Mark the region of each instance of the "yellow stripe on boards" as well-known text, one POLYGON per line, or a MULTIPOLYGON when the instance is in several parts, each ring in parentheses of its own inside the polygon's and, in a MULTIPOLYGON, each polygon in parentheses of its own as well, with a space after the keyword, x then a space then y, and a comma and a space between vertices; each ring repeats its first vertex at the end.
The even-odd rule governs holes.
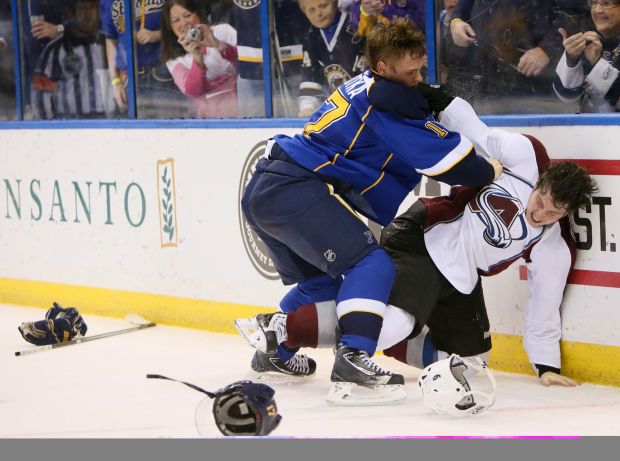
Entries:
MULTIPOLYGON (((38 307, 48 310, 55 300, 64 307, 76 307, 84 314, 122 318, 129 313, 137 314, 155 323, 206 330, 222 333, 237 333, 232 321, 237 318, 248 318, 257 313, 274 312, 273 308, 136 292, 74 285, 6 278, 0 278, 0 304, 12 304, 38 307)), ((620 347, 565 341, 561 341, 562 374, 578 381, 620 387, 620 347)), ((515 373, 534 375, 522 345, 522 336, 492 333, 493 346, 489 364, 492 369, 515 373)))
POLYGON ((272 312, 276 309, 231 303, 120 290, 5 278, 0 278, 0 303, 32 306, 49 309, 54 301, 65 307, 75 307, 83 314, 97 315, 121 318, 130 313, 139 315, 155 323, 206 330, 223 333, 237 333, 232 321, 237 318, 248 318, 259 312, 272 312))
MULTIPOLYGON (((567 341, 561 341, 560 345, 562 360, 561 370, 562 374, 578 381, 620 387, 620 347, 567 341)), ((489 365, 492 369, 509 372, 535 375, 522 345, 522 337, 517 335, 501 334, 492 333, 492 346, 489 365)))

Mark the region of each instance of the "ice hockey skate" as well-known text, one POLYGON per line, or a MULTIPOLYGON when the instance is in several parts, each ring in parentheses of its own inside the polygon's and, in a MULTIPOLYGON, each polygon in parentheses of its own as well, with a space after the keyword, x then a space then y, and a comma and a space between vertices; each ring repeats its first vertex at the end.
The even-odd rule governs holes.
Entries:
POLYGON ((286 323, 286 314, 279 312, 265 314, 257 314, 248 319, 237 319, 233 322, 238 331, 246 340, 250 345, 259 351, 268 354, 275 354, 278 345, 287 340, 286 323))
POLYGON ((268 354, 256 350, 251 362, 251 369, 259 374, 268 373, 274 376, 282 375, 296 377, 305 377, 313 375, 316 370, 316 362, 312 359, 303 354, 296 354, 290 359, 286 361, 281 360, 276 353, 268 354))
POLYGON ((331 376, 332 386, 327 397, 328 402, 337 405, 375 405, 397 403, 405 400, 404 379, 402 375, 396 374, 383 370, 370 359, 367 352, 351 348, 339 342, 336 348, 334 365, 331 376))

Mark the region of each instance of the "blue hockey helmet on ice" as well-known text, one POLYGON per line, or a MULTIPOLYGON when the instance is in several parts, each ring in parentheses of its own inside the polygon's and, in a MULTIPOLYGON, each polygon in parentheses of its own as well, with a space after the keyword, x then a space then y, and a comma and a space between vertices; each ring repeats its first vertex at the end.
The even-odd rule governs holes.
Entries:
POLYGON ((245 380, 233 383, 215 392, 215 399, 213 403, 213 413, 217 427, 225 436, 265 436, 272 432, 278 425, 283 417, 278 414, 276 403, 273 397, 275 393, 274 389, 267 385, 245 380))

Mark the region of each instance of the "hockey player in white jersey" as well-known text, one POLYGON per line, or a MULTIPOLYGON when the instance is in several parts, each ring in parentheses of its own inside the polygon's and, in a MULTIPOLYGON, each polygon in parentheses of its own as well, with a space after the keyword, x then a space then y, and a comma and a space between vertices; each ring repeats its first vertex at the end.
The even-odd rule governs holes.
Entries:
MULTIPOLYGON (((543 145, 535 138, 488 127, 479 119, 470 105, 458 97, 445 104, 447 95, 439 88, 430 88, 425 90, 432 107, 435 101, 444 100, 443 110, 438 116, 442 126, 467 137, 482 156, 498 159, 505 167, 504 173, 493 183, 482 188, 453 187, 448 197, 422 198, 382 230, 381 246, 394 260, 396 275, 377 348, 406 363, 422 368, 454 352, 462 356, 487 355, 492 345, 480 277, 497 274, 521 257, 525 259, 530 293, 525 316, 524 348, 543 385, 558 384, 572 387, 578 383, 560 374, 561 301, 568 276, 574 262, 575 246, 567 215, 588 204, 597 187, 586 170, 571 161, 551 166, 543 145)), ((283 341, 290 347, 333 347, 338 336, 335 303, 329 301, 304 306, 288 314, 261 314, 237 323, 251 345, 267 351, 283 341)))

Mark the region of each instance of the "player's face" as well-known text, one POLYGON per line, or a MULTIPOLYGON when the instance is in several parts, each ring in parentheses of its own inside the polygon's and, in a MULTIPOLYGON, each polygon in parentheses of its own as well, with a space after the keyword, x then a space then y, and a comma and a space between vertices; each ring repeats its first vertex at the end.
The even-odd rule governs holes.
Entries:
POLYGON ((319 28, 324 28, 330 25, 333 21, 337 12, 337 4, 332 0, 305 0, 303 3, 303 11, 313 26, 319 28))
POLYGON ((567 211, 565 207, 555 203, 551 195, 548 191, 542 191, 540 188, 536 187, 531 194, 528 201, 526 213, 526 219, 531 226, 536 227, 553 223, 566 215, 567 211))
POLYGON ((178 5, 173 5, 170 10, 170 17, 171 27, 176 36, 179 37, 185 34, 190 25, 198 25, 200 22, 197 14, 190 11, 178 5))
POLYGON ((418 83, 422 82, 423 78, 421 74, 421 70, 425 64, 425 56, 413 56, 410 54, 406 54, 401 58, 390 62, 380 61, 377 65, 377 72, 384 78, 401 83, 407 86, 416 87, 418 83))
POLYGON ((596 30, 608 38, 614 37, 620 33, 620 4, 613 0, 600 0, 591 6, 591 14, 596 30))

